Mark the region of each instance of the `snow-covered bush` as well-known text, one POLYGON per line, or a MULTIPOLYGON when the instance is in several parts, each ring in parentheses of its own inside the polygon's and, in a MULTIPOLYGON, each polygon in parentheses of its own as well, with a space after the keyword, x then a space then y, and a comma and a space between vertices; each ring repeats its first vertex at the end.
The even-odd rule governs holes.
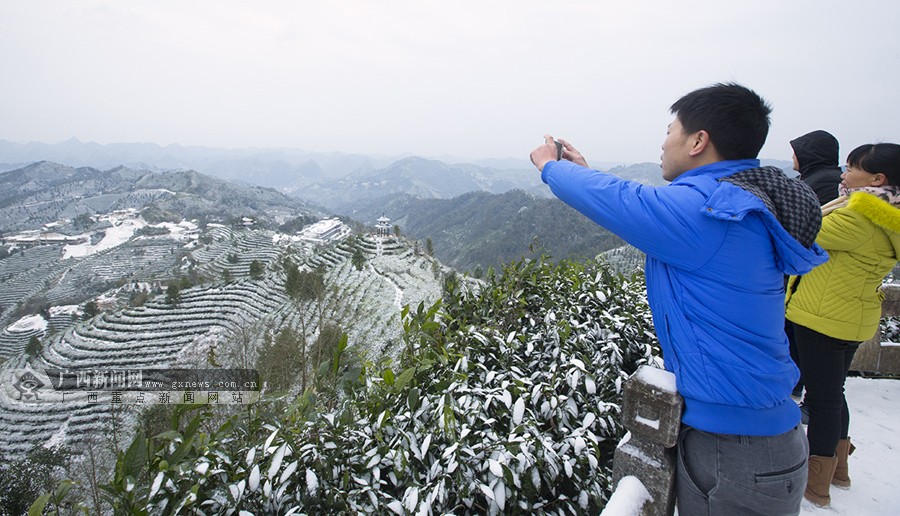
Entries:
POLYGON ((883 342, 900 343, 900 317, 889 317, 882 319, 881 324, 882 333, 881 338, 883 342))
MULTIPOLYGON (((446 303, 403 310, 405 350, 398 364, 369 362, 338 397, 310 390, 287 406, 260 402, 244 415, 237 415, 216 429, 209 428, 214 415, 207 408, 187 425, 148 439, 140 433, 128 450, 120 455, 109 499, 117 512, 232 514, 355 513, 437 514, 444 513, 598 513, 610 495, 612 453, 624 431, 619 421, 620 385, 639 365, 653 361, 658 350, 641 281, 612 275, 604 265, 563 262, 555 265, 541 260, 508 264, 500 274, 492 274, 477 292, 446 291, 446 303)), ((342 370, 337 353, 331 370, 342 370)))

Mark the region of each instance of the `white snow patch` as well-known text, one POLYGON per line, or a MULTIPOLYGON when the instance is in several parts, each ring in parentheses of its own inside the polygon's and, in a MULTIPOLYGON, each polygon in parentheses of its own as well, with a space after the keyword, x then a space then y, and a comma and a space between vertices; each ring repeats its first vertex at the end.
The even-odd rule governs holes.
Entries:
POLYGON ((305 475, 307 489, 307 493, 314 496, 318 489, 318 478, 314 471, 310 469, 307 469, 305 475))
POLYGON ((66 436, 68 429, 69 423, 68 418, 63 424, 42 446, 47 449, 51 449, 58 446, 62 446, 66 444, 66 436))
POLYGON ((104 236, 95 246, 88 243, 73 245, 75 244, 66 245, 64 249, 63 259, 88 256, 98 252, 116 247, 126 242, 131 239, 135 231, 140 228, 146 226, 146 222, 139 218, 120 218, 114 215, 110 215, 109 220, 114 226, 106 229, 104 236))
POLYGON ((661 468, 662 464, 656 459, 648 455, 638 448, 629 444, 619 444, 618 449, 623 452, 654 468, 661 468))
POLYGON ((31 315, 21 318, 6 328, 9 333, 22 333, 35 330, 40 331, 45 331, 49 323, 40 315, 31 315))
POLYGON ((831 507, 820 508, 805 500, 801 506, 801 515, 855 516, 860 515, 894 515, 900 505, 900 492, 897 488, 896 466, 900 461, 900 449, 897 445, 896 433, 900 419, 900 381, 892 379, 880 379, 852 377, 845 382, 845 395, 850 412, 850 437, 857 450, 849 458, 849 473, 852 480, 852 488, 847 490, 836 488, 830 489, 831 507))
POLYGON ((192 222, 183 220, 175 225, 175 223, 165 222, 153 225, 150 227, 163 228, 167 229, 172 237, 180 239, 194 239, 198 238, 198 226, 192 222))
POLYGON ((61 306, 53 306, 49 308, 49 313, 51 316, 55 316, 63 314, 75 314, 79 312, 79 305, 63 305, 61 306))
POLYGON ((601 516, 633 516, 641 514, 641 509, 645 503, 653 501, 653 499, 648 490, 638 478, 633 476, 625 476, 619 482, 613 494, 601 514, 601 516))
POLYGON ((675 375, 671 372, 644 365, 639 368, 635 374, 635 376, 644 382, 665 391, 677 393, 675 375))
POLYGON ((655 429, 659 429, 660 423, 658 419, 653 420, 642 417, 638 415, 635 418, 636 422, 655 429))
POLYGON ((107 292, 102 294, 95 299, 96 303, 101 306, 110 305, 114 305, 116 302, 116 296, 115 291, 110 291, 112 292, 107 292))

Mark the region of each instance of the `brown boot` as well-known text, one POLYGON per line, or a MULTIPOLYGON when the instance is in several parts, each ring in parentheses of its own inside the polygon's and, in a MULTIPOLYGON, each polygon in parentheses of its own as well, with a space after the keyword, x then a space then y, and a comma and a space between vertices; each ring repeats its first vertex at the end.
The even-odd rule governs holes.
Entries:
POLYGON ((851 482, 848 472, 848 456, 852 454, 856 448, 848 438, 839 440, 836 450, 837 463, 835 471, 830 484, 843 489, 849 489, 851 482))
POLYGON ((808 483, 804 495, 807 500, 820 507, 825 507, 829 506, 831 501, 829 491, 831 482, 837 462, 837 456, 830 457, 816 456, 814 455, 809 457, 808 476, 808 483))

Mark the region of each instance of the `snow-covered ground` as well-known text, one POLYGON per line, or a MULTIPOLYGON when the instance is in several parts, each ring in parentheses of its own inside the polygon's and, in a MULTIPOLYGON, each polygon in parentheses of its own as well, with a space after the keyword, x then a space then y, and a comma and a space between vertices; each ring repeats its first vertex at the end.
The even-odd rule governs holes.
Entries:
POLYGON ((89 243, 66 245, 64 250, 63 259, 88 256, 97 252, 112 248, 122 244, 130 240, 136 230, 147 225, 142 219, 136 218, 125 218, 121 219, 110 217, 110 221, 114 226, 106 229, 103 237, 97 244, 93 245, 89 243))
POLYGON ((857 449, 849 459, 849 469, 852 485, 848 491, 832 487, 830 491, 832 501, 830 508, 819 508, 804 500, 801 515, 842 515, 853 516, 896 515, 900 512, 900 442, 894 442, 900 422, 900 380, 848 378, 846 385, 846 396, 851 413, 850 436, 857 449))
POLYGON ((168 229, 170 233, 170 237, 177 239, 185 239, 197 236, 198 226, 192 222, 184 220, 176 224, 174 223, 165 222, 154 225, 151 227, 156 227, 168 229))
MULTIPOLYGON (((82 257, 91 255, 95 253, 116 247, 129 241, 137 230, 148 225, 146 221, 138 215, 135 210, 123 210, 123 211, 101 216, 100 220, 111 222, 112 227, 105 229, 103 238, 93 246, 89 243, 71 244, 65 246, 63 258, 82 257)), ((183 221, 179 223, 162 223, 149 226, 167 229, 171 238, 182 240, 196 239, 198 227, 193 222, 183 221)), ((89 237, 89 233, 82 236, 89 237)))

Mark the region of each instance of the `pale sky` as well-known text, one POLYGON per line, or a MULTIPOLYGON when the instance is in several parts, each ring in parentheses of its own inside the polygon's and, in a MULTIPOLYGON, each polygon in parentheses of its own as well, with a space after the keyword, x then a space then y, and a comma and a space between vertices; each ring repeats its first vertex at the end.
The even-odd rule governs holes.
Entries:
POLYGON ((298 148, 310 151, 485 158, 526 157, 546 133, 572 141, 591 161, 658 162, 671 104, 684 93, 716 82, 736 81, 755 89, 773 105, 773 125, 762 158, 790 160, 789 140, 814 129, 827 129, 841 140, 841 160, 856 145, 877 141, 900 142, 900 2, 893 0, 618 1, 458 0, 178 1, 0 0, 0 140, 53 143, 72 138, 100 143, 143 142, 235 148, 298 148))

